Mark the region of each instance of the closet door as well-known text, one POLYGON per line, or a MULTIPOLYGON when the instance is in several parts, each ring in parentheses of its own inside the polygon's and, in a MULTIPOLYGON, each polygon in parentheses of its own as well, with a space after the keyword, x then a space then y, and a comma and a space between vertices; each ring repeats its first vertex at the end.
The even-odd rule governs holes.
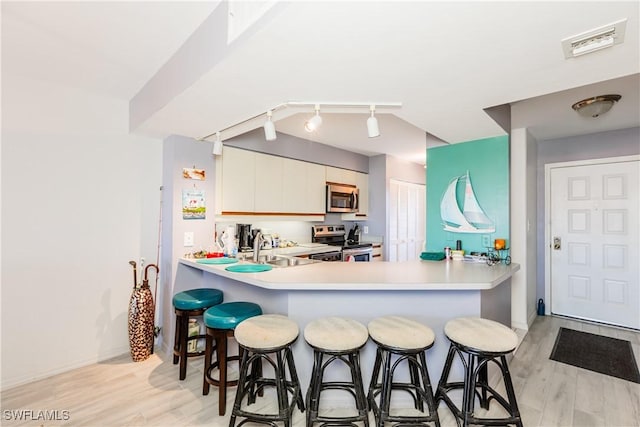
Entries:
POLYGON ((390 179, 389 200, 389 261, 406 261, 418 259, 421 252, 425 237, 425 215, 426 211, 425 200, 425 185, 415 184, 390 179))

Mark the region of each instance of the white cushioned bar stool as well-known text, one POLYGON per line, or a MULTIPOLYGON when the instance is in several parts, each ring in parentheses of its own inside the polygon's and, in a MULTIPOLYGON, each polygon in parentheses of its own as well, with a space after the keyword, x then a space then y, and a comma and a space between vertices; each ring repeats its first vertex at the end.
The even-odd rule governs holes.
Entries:
MULTIPOLYGON (((300 411, 304 411, 304 405, 299 381, 293 357, 291 346, 297 339, 299 332, 297 324, 285 316, 274 314, 267 314, 248 318, 235 327, 235 338, 237 342, 243 349, 240 372, 232 414, 230 419, 229 426, 234 427, 237 417, 245 418, 239 422, 238 426, 248 423, 257 423, 275 426, 277 422, 283 422, 285 427, 290 427, 293 412, 297 404, 300 411), (275 388, 278 409, 278 413, 266 413, 248 410, 256 401, 256 396, 262 393, 267 387, 275 388), (267 371, 273 372, 273 378, 267 378, 263 376, 263 366, 267 366, 267 371)), ((268 394, 264 393, 266 399, 268 394)))
POLYGON ((474 317, 465 317, 451 320, 445 324, 444 331, 451 343, 436 393, 436 401, 443 400, 454 415, 458 424, 465 426, 472 425, 514 425, 522 427, 522 423, 506 359, 506 355, 514 351, 518 342, 517 335, 509 328, 495 321, 474 317), (489 410, 490 401, 495 399, 506 411, 509 415, 501 418, 485 417, 478 417, 474 414, 476 397, 483 409, 489 410), (487 371, 489 363, 494 363, 500 370, 507 395, 506 399, 489 385, 487 371), (457 354, 464 368, 464 381, 449 381, 449 376, 453 361, 457 354), (457 389, 462 389, 462 401, 460 409, 456 406, 449 393, 457 389))
POLYGON ((360 349, 368 342, 368 332, 365 326, 352 319, 340 317, 327 317, 314 320, 305 327, 304 336, 307 343, 314 349, 314 361, 309 388, 307 389, 306 404, 307 408, 306 427, 312 427, 315 422, 323 425, 352 425, 356 422, 362 422, 365 426, 369 426, 367 401, 365 396, 359 360, 360 349), (321 395, 324 390, 342 390, 348 392, 355 400, 356 413, 352 415, 339 416, 319 415, 319 407, 321 395), (325 380, 325 370, 336 361, 341 361, 350 371, 350 380, 325 380))
POLYGON ((411 319, 398 316, 385 316, 373 320, 367 325, 370 338, 378 345, 368 395, 369 404, 375 416, 377 426, 383 427, 387 421, 399 426, 424 426, 432 424, 440 426, 435 400, 428 372, 426 361, 426 351, 434 345, 435 335, 431 328, 411 319), (409 394, 413 401, 415 411, 407 411, 401 415, 397 412, 399 408, 395 408, 394 414, 391 413, 391 393, 398 390, 403 391, 409 394), (397 375, 399 367, 408 367, 408 381, 403 382, 397 375))

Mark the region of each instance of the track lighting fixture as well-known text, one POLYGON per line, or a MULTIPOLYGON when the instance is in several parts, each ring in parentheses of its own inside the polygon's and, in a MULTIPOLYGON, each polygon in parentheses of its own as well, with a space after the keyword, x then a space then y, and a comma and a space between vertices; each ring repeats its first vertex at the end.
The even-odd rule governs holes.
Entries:
POLYGON ((375 105, 371 105, 370 107, 371 115, 367 120, 367 125, 368 137, 371 138, 377 137, 380 135, 378 123, 377 119, 374 115, 375 109, 375 105))
POLYGON ((308 132, 312 132, 318 129, 318 128, 322 123, 322 119, 320 115, 319 116, 320 107, 317 103, 315 106, 315 115, 311 118, 305 122, 305 130, 308 132))
POLYGON ((213 155, 220 156, 223 150, 223 144, 220 136, 221 132, 225 132, 227 139, 232 138, 242 133, 239 129, 244 129, 245 132, 259 126, 258 119, 262 119, 266 114, 266 120, 263 124, 263 128, 266 141, 272 141, 277 139, 277 135, 273 118, 273 112, 287 108, 306 109, 310 106, 314 106, 315 114, 304 124, 306 132, 315 132, 322 124, 322 118, 320 115, 320 104, 331 112, 333 108, 338 112, 342 112, 342 110, 352 108, 360 110, 368 108, 371 114, 367 121, 367 127, 368 135, 371 139, 380 135, 378 123, 375 113, 376 107, 386 110, 390 109, 401 108, 402 104, 397 102, 393 103, 384 102, 374 103, 352 102, 335 102, 319 103, 295 101, 289 101, 277 105, 271 108, 264 113, 260 113, 208 135, 198 138, 198 141, 209 141, 209 138, 215 137, 212 151, 213 155))
POLYGON ((212 153, 217 156, 222 155, 223 145, 222 140, 221 142, 220 132, 216 132, 215 137, 216 135, 216 138, 213 145, 213 149, 212 153))
POLYGON ((270 141, 276 140, 277 137, 274 123, 272 120, 272 110, 267 111, 267 119, 263 126, 265 135, 265 140, 270 141))

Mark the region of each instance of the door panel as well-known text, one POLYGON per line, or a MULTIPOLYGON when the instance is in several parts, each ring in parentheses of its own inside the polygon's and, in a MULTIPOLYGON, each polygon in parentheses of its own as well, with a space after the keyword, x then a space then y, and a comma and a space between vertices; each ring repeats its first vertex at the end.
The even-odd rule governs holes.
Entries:
POLYGON ((389 261, 406 261, 418 259, 422 249, 425 234, 426 208, 425 204, 426 196, 425 186, 420 184, 408 183, 391 179, 389 190, 389 261))
POLYGON ((551 285, 551 311, 554 313, 640 329, 640 313, 639 266, 640 262, 639 189, 639 161, 626 161, 625 162, 594 164, 553 168, 550 175, 550 187, 551 237, 553 244, 550 257, 551 285))

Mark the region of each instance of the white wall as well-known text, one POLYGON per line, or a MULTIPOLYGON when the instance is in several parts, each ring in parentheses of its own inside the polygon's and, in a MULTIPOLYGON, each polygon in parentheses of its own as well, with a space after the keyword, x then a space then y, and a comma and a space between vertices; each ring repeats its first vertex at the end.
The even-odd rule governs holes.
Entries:
POLYGON ((133 279, 129 260, 139 260, 142 255, 150 262, 156 260, 160 184, 161 180, 161 142, 128 134, 128 102, 69 88, 3 74, 2 88, 2 389, 103 360, 128 352, 127 312, 133 279))
POLYGON ((512 279, 512 309, 511 318, 513 327, 526 330, 535 318, 536 258, 536 166, 537 162, 536 151, 536 140, 529 134, 525 128, 512 129, 510 140, 510 212, 511 252, 512 262, 520 264, 520 270, 512 279))

